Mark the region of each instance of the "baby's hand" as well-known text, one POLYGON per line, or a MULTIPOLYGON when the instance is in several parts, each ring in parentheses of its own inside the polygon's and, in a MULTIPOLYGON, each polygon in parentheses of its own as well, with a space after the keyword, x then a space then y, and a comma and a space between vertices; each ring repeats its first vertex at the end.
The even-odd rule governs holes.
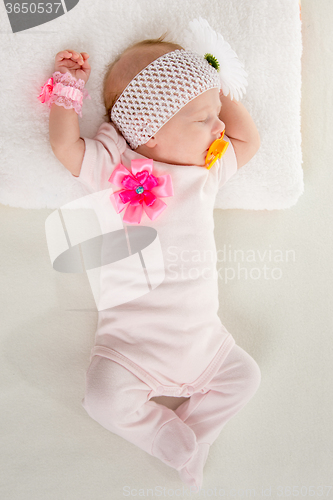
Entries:
POLYGON ((77 79, 82 79, 86 83, 90 77, 91 68, 88 62, 89 55, 84 52, 80 53, 73 51, 69 50, 65 50, 58 53, 55 58, 55 71, 60 71, 58 72, 64 73, 68 72, 77 79))

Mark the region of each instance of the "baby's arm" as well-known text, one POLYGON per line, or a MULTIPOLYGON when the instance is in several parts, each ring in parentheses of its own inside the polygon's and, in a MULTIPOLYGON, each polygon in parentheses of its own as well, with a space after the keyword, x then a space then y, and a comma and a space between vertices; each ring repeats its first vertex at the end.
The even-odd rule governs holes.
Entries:
POLYGON ((220 93, 220 98, 222 105, 221 111, 219 116, 225 125, 225 133, 229 138, 234 148, 237 160, 238 169, 247 163, 248 163, 258 150, 260 146, 260 138, 259 133, 250 115, 242 103, 232 100, 220 93))
MULTIPOLYGON (((50 110, 49 125, 49 136, 52 149, 55 155, 64 166, 75 176, 79 176, 84 155, 85 149, 84 140, 80 138, 80 134, 78 116, 74 109, 67 109, 53 103, 50 110)), ((74 51, 66 51, 58 52, 55 59, 55 70, 64 73, 68 72, 77 79, 81 79, 87 82, 91 69, 88 61, 89 55, 84 52, 80 54, 74 51)))

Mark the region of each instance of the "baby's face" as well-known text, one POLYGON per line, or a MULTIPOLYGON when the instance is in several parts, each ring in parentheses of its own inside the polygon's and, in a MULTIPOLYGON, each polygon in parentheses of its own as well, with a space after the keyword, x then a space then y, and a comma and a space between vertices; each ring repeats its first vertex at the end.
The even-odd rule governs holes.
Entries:
POLYGON ((186 105, 161 128, 147 144, 139 147, 136 151, 154 160, 172 164, 205 166, 205 159, 209 148, 213 141, 220 137, 226 126, 219 118, 221 106, 218 89, 210 89, 194 99, 186 105))

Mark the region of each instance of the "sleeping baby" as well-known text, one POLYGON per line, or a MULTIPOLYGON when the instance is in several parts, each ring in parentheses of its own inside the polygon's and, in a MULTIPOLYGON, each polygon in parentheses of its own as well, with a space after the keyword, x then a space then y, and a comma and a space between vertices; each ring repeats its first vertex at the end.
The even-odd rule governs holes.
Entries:
MULTIPOLYGON (((214 54, 201 54, 160 38, 140 42, 128 48, 108 67, 104 81, 104 99, 108 120, 102 124, 93 139, 80 137, 78 118, 86 92, 83 88, 90 75, 89 54, 66 49, 55 56, 55 74, 43 88, 40 99, 50 106, 50 143, 57 158, 91 193, 115 187, 110 200, 110 210, 122 214, 124 227, 143 226, 156 230, 161 246, 166 276, 159 286, 133 300, 99 311, 95 342, 86 379, 86 390, 83 405, 88 414, 105 428, 129 441, 178 471, 182 481, 196 491, 201 488, 204 468, 210 447, 228 421, 243 408, 255 393, 260 383, 260 371, 256 362, 237 344, 218 318, 218 283, 213 211, 217 192, 233 175, 255 155, 260 143, 258 131, 246 108, 236 99, 243 84, 235 84, 224 68, 230 60, 230 45, 225 43, 225 61, 219 61, 214 54), (188 398, 174 411, 151 399, 161 395, 188 398)), ((114 284, 105 280, 101 294, 114 284)), ((233 76, 241 75, 236 63, 233 76)), ((223 39, 220 34, 217 39, 223 46, 223 39)))

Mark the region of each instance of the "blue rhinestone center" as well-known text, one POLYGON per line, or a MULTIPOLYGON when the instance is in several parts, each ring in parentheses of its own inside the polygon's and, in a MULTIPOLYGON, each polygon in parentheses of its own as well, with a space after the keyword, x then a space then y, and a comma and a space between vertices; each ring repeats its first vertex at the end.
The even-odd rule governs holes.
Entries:
POLYGON ((136 189, 136 193, 138 194, 142 194, 144 191, 144 190, 143 186, 138 186, 136 189))

